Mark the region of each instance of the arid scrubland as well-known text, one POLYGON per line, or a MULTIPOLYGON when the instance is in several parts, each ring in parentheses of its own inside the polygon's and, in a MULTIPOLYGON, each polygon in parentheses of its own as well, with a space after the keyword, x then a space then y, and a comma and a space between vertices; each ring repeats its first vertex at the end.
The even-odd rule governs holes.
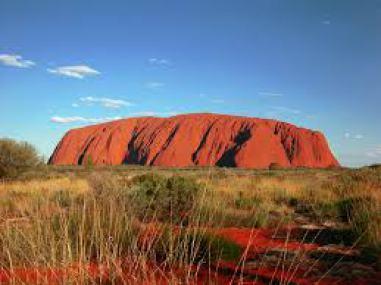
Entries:
MULTIPOLYGON (((306 244, 319 243, 323 245, 335 244, 339 247, 358 251, 356 263, 365 264, 375 272, 381 271, 381 171, 379 167, 350 170, 286 170, 260 171, 225 169, 168 169, 135 167, 93 168, 61 168, 47 167, 14 180, 4 180, 0 186, 0 266, 7 272, 14 272, 20 269, 41 268, 54 271, 59 267, 68 283, 142 284, 151 284, 163 281, 175 283, 192 283, 198 273, 211 282, 219 276, 218 262, 235 262, 237 272, 242 271, 242 257, 249 247, 242 247, 227 236, 217 234, 220 229, 273 229, 272 236, 286 232, 285 244, 295 241, 306 244), (301 233, 292 230, 296 228, 304 229, 301 233)), ((291 266, 282 255, 278 260, 283 267, 295 266, 303 261, 295 257, 291 266)), ((46 276, 33 276, 35 283, 44 284, 46 276)), ((344 257, 337 255, 330 264, 338 266, 344 257)), ((25 282, 16 275, 8 279, 17 284, 25 282)), ((237 277, 233 273, 222 276, 233 280, 237 277)), ((322 271, 318 277, 322 278, 331 273, 322 271)), ((323 262, 320 255, 315 260, 323 262)), ((279 284, 288 284, 291 279, 284 279, 288 281, 279 284)))

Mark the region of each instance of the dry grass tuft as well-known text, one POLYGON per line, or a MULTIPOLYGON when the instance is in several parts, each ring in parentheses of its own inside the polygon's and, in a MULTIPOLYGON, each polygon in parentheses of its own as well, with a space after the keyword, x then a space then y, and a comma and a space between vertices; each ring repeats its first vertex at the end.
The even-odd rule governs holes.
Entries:
MULTIPOLYGON (((294 224, 299 217, 307 219, 310 223, 319 224, 329 221, 337 224, 339 237, 348 246, 359 247, 373 263, 380 262, 373 253, 381 249, 381 169, 311 171, 313 170, 275 171, 191 170, 187 171, 157 170, 154 174, 146 169, 128 169, 127 174, 120 168, 115 169, 87 170, 79 175, 66 169, 58 178, 35 178, 29 181, 11 181, 0 184, 0 267, 12 270, 25 267, 62 268, 77 264, 79 268, 94 263, 109 269, 108 280, 111 284, 133 284, 142 279, 152 283, 157 277, 157 272, 166 271, 161 276, 169 282, 187 284, 193 274, 202 266, 211 266, 220 260, 238 260, 242 249, 235 244, 210 234, 210 229, 225 227, 242 227, 252 229, 260 227, 279 228, 287 224, 294 224), (185 280, 177 280, 179 267, 186 271, 185 280)), ((305 253, 294 257, 287 270, 286 253, 282 252, 275 265, 291 272, 302 264, 305 253)), ((71 282, 82 284, 94 282, 88 271, 81 269, 71 282)), ((312 237, 312 241, 323 238, 317 235, 312 237)), ((307 234, 301 239, 307 241, 307 234)), ((245 258, 238 263, 245 264, 245 258)))

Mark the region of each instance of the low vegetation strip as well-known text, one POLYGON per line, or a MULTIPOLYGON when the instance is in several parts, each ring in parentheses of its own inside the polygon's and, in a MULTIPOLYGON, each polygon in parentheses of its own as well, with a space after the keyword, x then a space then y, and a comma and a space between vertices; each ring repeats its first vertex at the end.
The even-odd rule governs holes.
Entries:
POLYGON ((219 285, 243 281, 260 284, 275 282, 279 284, 310 284, 315 281, 321 284, 375 284, 381 279, 381 224, 380 219, 381 191, 381 173, 379 168, 367 168, 356 170, 297 170, 249 171, 226 169, 188 170, 140 168, 99 168, 85 169, 48 167, 43 171, 29 172, 27 180, 21 177, 0 185, 0 262, 2 283, 29 284, 37 277, 35 284, 49 284, 51 278, 64 275, 68 284, 102 283, 125 284, 206 284, 214 278, 219 285))

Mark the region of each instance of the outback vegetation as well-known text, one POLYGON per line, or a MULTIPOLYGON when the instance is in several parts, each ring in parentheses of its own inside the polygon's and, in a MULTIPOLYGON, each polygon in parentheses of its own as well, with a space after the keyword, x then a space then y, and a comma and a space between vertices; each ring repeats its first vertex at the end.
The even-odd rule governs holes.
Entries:
POLYGON ((368 167, 356 170, 342 169, 320 170, 299 169, 293 170, 249 170, 208 168, 202 169, 172 169, 125 166, 115 167, 57 167, 49 166, 24 176, 3 182, 0 187, 0 282, 12 284, 251 284, 346 284, 349 280, 355 284, 372 284, 381 276, 381 171, 380 167, 368 167))
POLYGON ((39 156, 34 146, 26 142, 18 142, 14 140, 6 138, 0 138, 0 178, 13 178, 21 175, 27 171, 33 169, 38 166, 42 164, 42 160, 39 156))

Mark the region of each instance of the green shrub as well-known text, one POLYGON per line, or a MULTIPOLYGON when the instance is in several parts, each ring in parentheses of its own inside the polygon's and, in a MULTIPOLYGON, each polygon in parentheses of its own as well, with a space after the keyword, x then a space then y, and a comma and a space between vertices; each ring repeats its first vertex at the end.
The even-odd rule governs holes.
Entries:
POLYGON ((376 170, 381 170, 381 164, 374 164, 367 166, 371 169, 376 170))
POLYGON ((232 242, 221 237, 216 236, 206 233, 196 233, 188 237, 180 236, 179 239, 187 239, 187 246, 190 256, 193 256, 193 259, 198 262, 202 261, 205 262, 214 262, 218 260, 231 261, 236 260, 240 257, 242 250, 236 243, 232 242), (198 246, 194 249, 192 249, 192 245, 196 244, 198 246))
POLYGON ((285 168, 283 167, 278 163, 271 163, 269 166, 269 170, 281 170, 285 168))
POLYGON ((156 238, 151 247, 151 254, 157 260, 175 264, 177 266, 182 263, 209 263, 221 260, 229 261, 236 260, 241 256, 242 250, 240 246, 223 238, 201 230, 183 229, 176 233, 175 234, 171 228, 165 228, 161 234, 156 238))
POLYGON ((107 198, 110 194, 115 195, 122 187, 119 183, 117 176, 112 174, 108 172, 102 172, 96 171, 98 172, 92 172, 87 178, 87 180, 91 190, 95 197, 100 198, 107 198))
POLYGON ((0 139, 0 178, 14 178, 19 176, 23 173, 36 167, 43 163, 37 152, 35 148, 30 144, 26 142, 18 142, 14 140, 5 138, 6 139, 0 139))
POLYGON ((350 203, 347 207, 347 212, 349 223, 353 232, 360 240, 364 244, 372 246, 377 247, 381 246, 381 206, 376 200, 371 197, 360 197, 351 199, 350 203))
POLYGON ((196 200, 201 187, 194 179, 180 176, 167 177, 150 174, 146 174, 135 177, 133 181, 133 204, 139 217, 147 220, 156 219, 160 221, 167 221, 175 223, 186 221, 191 211, 195 205, 196 200))
POLYGON ((381 271, 381 244, 377 246, 364 247, 361 249, 361 253, 360 258, 361 258, 361 262, 368 264, 373 264, 374 268, 379 271, 381 271))
POLYGON ((289 204, 292 197, 288 194, 286 189, 282 188, 274 188, 271 194, 272 195, 272 199, 276 205, 285 205, 289 204))
POLYGON ((90 170, 93 169, 94 165, 94 163, 93 159, 91 155, 90 154, 87 158, 86 163, 85 161, 85 165, 86 169, 90 170))
POLYGON ((239 191, 238 193, 238 197, 235 198, 234 202, 235 208, 240 209, 249 210, 253 210, 251 209, 256 208, 263 202, 259 195, 255 195, 247 196, 249 195, 244 195, 242 191, 239 191))

